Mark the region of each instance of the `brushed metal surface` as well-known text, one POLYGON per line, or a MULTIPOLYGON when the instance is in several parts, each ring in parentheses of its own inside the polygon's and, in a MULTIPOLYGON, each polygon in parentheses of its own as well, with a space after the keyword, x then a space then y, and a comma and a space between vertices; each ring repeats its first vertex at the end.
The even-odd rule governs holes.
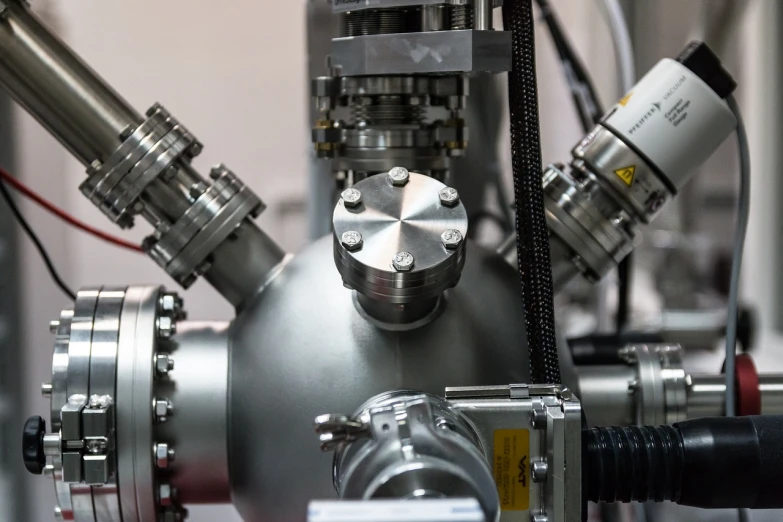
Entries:
POLYGON ((312 426, 315 417, 326 412, 354 410, 371 397, 389 390, 410 389, 443 395, 447 386, 493 385, 528 382, 529 373, 526 337, 517 274, 501 257, 468 243, 467 259, 460 284, 445 294, 445 308, 439 318, 413 331, 387 331, 368 323, 359 313, 332 262, 332 237, 326 237, 315 243, 294 259, 266 290, 253 301, 235 321, 230 332, 229 453, 233 495, 238 510, 246 521, 306 521, 307 504, 311 499, 333 498, 331 455, 321 454, 312 426))

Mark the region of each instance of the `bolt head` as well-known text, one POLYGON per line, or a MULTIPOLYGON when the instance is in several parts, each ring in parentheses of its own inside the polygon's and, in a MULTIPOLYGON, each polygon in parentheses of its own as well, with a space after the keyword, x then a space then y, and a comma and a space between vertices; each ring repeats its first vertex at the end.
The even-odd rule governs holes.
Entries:
POLYGON ((363 245, 363 240, 362 236, 359 232, 355 231, 348 231, 343 233, 341 237, 341 243, 348 251, 353 252, 357 251, 361 249, 363 245))
POLYGON ((342 192, 341 197, 344 203, 347 208, 354 208, 358 206, 362 203, 362 195, 360 191, 354 188, 350 188, 342 192))
POLYGON ((174 490, 171 485, 166 483, 162 483, 159 487, 159 499, 160 505, 165 507, 173 504, 174 490))
POLYGON ((183 309, 184 301, 177 293, 173 292, 171 293, 165 293, 160 296, 159 301, 159 309, 162 315, 166 315, 178 320, 180 319, 184 319, 185 313, 183 309))
POLYGON ((460 201, 459 194, 457 190, 451 187, 446 187, 439 192, 439 196, 441 204, 448 207, 453 207, 457 205, 460 201))
POLYGON ((128 139, 133 133, 137 129, 132 125, 127 125, 121 132, 119 136, 120 139, 124 141, 128 139))
POLYGON ((44 398, 48 398, 51 397, 53 391, 53 387, 52 383, 43 383, 41 387, 41 393, 44 398))
POLYGON ((442 242, 445 248, 449 250, 456 250, 463 244, 464 238, 461 232, 457 230, 453 229, 449 229, 444 232, 441 237, 442 242))
POLYGON ((169 339, 176 331, 176 322, 172 317, 164 315, 160 315, 157 320, 158 326, 158 334, 160 338, 165 339, 169 339))
POLYGON ((192 158, 194 158, 200 155, 203 151, 203 146, 202 144, 198 142, 194 142, 190 147, 188 150, 188 155, 192 158))
POLYGON ((168 372, 174 369, 174 360, 167 354, 157 354, 155 357, 155 369, 158 374, 162 376, 168 374, 168 372))
POLYGON ((60 325, 60 321, 58 320, 53 320, 49 322, 49 330, 51 334, 56 334, 58 329, 60 325))
POLYGON ((173 456, 173 449, 166 443, 157 443, 154 447, 154 455, 156 467, 163 469, 168 468, 170 462, 173 460, 169 455, 173 456))
POLYGON ((394 186, 404 186, 409 182, 410 178, 410 174, 408 170, 402 167, 395 167, 389 171, 388 176, 389 179, 394 186))
POLYGON ((532 463, 531 469, 533 481, 537 483, 545 482, 547 478, 548 470, 548 465, 546 461, 540 460, 532 463))
POLYGON ((62 509, 58 506, 57 505, 54 509, 54 515, 56 520, 59 521, 64 520, 62 509))
POLYGON ((167 421, 168 416, 173 415, 173 406, 167 399, 155 398, 153 401, 153 408, 155 417, 158 422, 163 423, 167 421))
POLYGON ((211 169, 210 174, 210 178, 214 180, 217 180, 223 172, 224 172, 225 168, 222 164, 215 166, 211 169))
POLYGON ((414 263, 414 258, 412 254, 408 252, 398 252, 394 257, 392 261, 392 267, 399 272, 407 272, 412 270, 414 263))

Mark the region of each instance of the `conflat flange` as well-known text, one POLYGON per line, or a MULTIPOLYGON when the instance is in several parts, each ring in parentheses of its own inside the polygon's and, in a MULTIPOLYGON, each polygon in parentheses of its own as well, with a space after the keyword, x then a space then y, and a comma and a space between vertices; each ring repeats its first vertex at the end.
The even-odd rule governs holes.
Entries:
POLYGON ((465 260, 465 240, 467 236, 468 220, 464 206, 459 202, 450 206, 443 203, 440 194, 446 187, 443 183, 422 174, 408 173, 408 177, 402 176, 403 169, 397 167, 388 175, 375 175, 360 182, 352 188, 361 193, 360 204, 352 206, 341 199, 334 212, 334 252, 336 265, 347 286, 366 296, 379 301, 400 304, 436 297, 458 282, 465 260), (347 233, 358 233, 362 240, 361 247, 347 246, 343 238, 347 233), (445 242, 444 233, 450 239, 445 242))

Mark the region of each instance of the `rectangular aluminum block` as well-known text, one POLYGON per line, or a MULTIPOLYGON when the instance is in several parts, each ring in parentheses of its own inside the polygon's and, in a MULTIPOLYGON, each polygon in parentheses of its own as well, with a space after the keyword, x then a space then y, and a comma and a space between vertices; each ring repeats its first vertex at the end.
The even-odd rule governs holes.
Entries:
POLYGON ((487 72, 505 72, 511 70, 511 33, 503 31, 456 30, 432 32, 389 34, 338 38, 332 40, 332 65, 340 70, 340 75, 348 76, 415 74, 433 74, 487 72))

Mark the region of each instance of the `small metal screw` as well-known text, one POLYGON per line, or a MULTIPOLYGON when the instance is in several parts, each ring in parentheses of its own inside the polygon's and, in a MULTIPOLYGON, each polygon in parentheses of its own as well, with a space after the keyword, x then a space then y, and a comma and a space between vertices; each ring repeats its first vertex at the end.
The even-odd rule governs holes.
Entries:
POLYGON ((176 331, 176 322, 171 316, 162 315, 157 318, 157 329, 159 337, 163 339, 169 339, 176 331))
POLYGON ((531 522, 548 522, 548 518, 545 514, 541 513, 537 514, 536 514, 531 517, 531 522))
POLYGON ((225 168, 223 164, 222 164, 215 166, 211 169, 210 174, 210 178, 216 181, 225 170, 225 168))
POLYGON ((86 171, 89 176, 91 176, 101 169, 102 165, 102 164, 99 159, 94 159, 88 167, 86 171))
POLYGON ((53 391, 53 387, 52 383, 43 383, 41 387, 41 393, 44 398, 52 397, 51 396, 53 391))
POLYGON ((169 400, 164 398, 154 398, 153 401, 153 407, 155 419, 160 423, 164 423, 169 419, 167 418, 173 414, 173 406, 169 400))
POLYGON ((342 192, 341 197, 344 203, 347 208, 354 208, 362 203, 362 195, 360 191, 354 188, 350 188, 342 192))
POLYGON ((547 416, 545 407, 541 403, 535 405, 532 413, 532 419, 531 417, 532 424, 535 429, 545 429, 547 425, 547 416))
POLYGON ((189 195, 191 199, 195 201, 203 195, 206 189, 206 187, 203 183, 199 182, 192 185, 189 190, 189 195))
POLYGON ((47 464, 43 469, 43 475, 46 476, 50 476, 54 475, 55 469, 53 465, 49 464, 47 464))
POLYGON ((161 376, 168 374, 168 372, 174 369, 174 360, 167 354, 155 354, 155 369, 158 375, 161 376))
POLYGON ((62 509, 58 506, 57 505, 54 509, 54 516, 57 521, 64 520, 62 512, 62 509))
POLYGON ((58 320, 53 320, 49 322, 49 330, 51 334, 56 334, 58 329, 60 325, 60 321, 58 320))
POLYGON ((341 243, 348 251, 353 252, 357 251, 361 249, 363 245, 363 240, 362 236, 359 232, 355 231, 348 231, 343 233, 341 237, 341 243))
POLYGON ((203 149, 204 148, 202 144, 198 142, 194 142, 189 148, 187 153, 190 158, 194 158, 198 156, 202 153, 203 149))
POLYGON ((119 135, 119 138, 124 141, 128 139, 133 133, 136 129, 133 125, 127 125, 119 135))
POLYGON ((408 170, 402 167, 395 167, 389 171, 388 176, 389 179, 394 186, 404 186, 409 182, 410 178, 410 174, 408 170))
POLYGON ((453 207, 457 205, 460 201, 459 194, 457 190, 451 187, 446 187, 439 192, 439 197, 442 205, 449 207, 453 207))
POLYGON ((547 480, 548 470, 548 465, 546 461, 540 460, 532 463, 531 469, 533 481, 537 483, 545 482, 547 480))
POLYGON ((460 231, 454 229, 451 229, 444 231, 441 237, 442 242, 445 248, 449 250, 455 250, 459 248, 462 244, 464 240, 463 236, 460 231))
POLYGON ((156 112, 160 111, 164 111, 163 107, 162 106, 159 102, 157 102, 145 112, 147 117, 152 117, 156 112))
POLYGON ((154 447, 154 455, 156 466, 161 469, 167 468, 172 461, 173 463, 175 456, 175 450, 166 443, 156 443, 154 447))
POLYGON ((412 270, 414 263, 414 258, 412 254, 408 252, 398 252, 394 257, 392 261, 392 265, 394 269, 400 272, 407 272, 412 270))

